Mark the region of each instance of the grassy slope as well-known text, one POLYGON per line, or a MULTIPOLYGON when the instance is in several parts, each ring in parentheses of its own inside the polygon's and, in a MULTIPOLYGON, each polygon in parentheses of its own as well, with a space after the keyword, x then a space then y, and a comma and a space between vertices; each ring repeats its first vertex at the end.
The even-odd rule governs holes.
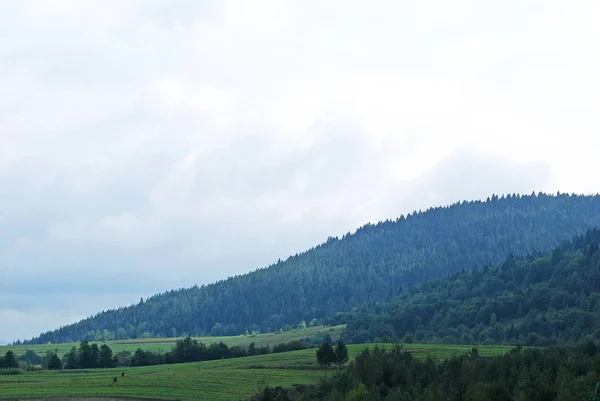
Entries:
MULTIPOLYGON (((320 326, 303 329, 296 329, 286 332, 261 334, 254 336, 203 337, 196 337, 196 339, 207 345, 221 341, 230 346, 238 345, 242 346, 246 346, 253 342, 258 346, 262 346, 267 345, 272 346, 283 342, 286 343, 295 340, 322 336, 329 334, 336 342, 345 326, 344 325, 330 327, 320 326)), ((155 339, 143 339, 112 341, 105 342, 115 353, 124 350, 134 351, 138 348, 154 351, 170 351, 177 339, 175 338, 159 338, 155 339)), ((17 355, 21 355, 27 350, 32 350, 41 356, 48 350, 57 350, 58 355, 62 356, 66 353, 74 346, 79 346, 75 343, 64 343, 62 344, 48 344, 16 346, 0 346, 0 355, 4 355, 8 350, 12 350, 17 355)))
MULTIPOLYGON (((106 369, 53 372, 39 372, 20 375, 12 375, 0 376, 0 398, 78 396, 129 397, 174 400, 195 400, 199 399, 222 400, 236 400, 247 397, 266 385, 290 386, 294 384, 309 384, 318 381, 323 373, 316 363, 315 349, 225 360, 134 368, 125 368, 126 376, 121 381, 120 374, 123 369, 106 369), (119 383, 112 383, 112 376, 119 376, 119 383)), ((425 345, 412 344, 404 346, 421 358, 431 356, 437 359, 443 359, 455 354, 460 354, 470 351, 470 346, 425 345)), ((485 356, 499 355, 508 351, 510 347, 493 346, 495 347, 479 347, 480 355, 485 356)), ((363 350, 367 345, 348 345, 351 358, 363 350)))

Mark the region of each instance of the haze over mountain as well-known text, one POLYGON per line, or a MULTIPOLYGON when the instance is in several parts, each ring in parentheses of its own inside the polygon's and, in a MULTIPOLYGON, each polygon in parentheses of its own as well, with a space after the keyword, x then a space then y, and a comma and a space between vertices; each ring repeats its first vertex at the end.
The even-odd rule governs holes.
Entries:
POLYGON ((44 330, 73 322, 104 309, 126 305, 166 289, 206 284, 255 269, 365 224, 464 199, 484 199, 491 194, 550 192, 597 193, 600 174, 596 160, 600 142, 600 62, 594 50, 600 33, 598 1, 546 1, 543 6, 523 2, 427 1, 205 0, 89 0, 3 1, 0 22, 0 42, 0 311, 0 337, 10 340, 33 336, 44 330))
POLYGON ((523 255, 551 249, 576 234, 600 225, 600 196, 551 195, 539 194, 523 196, 492 197, 485 202, 460 202, 448 207, 441 207, 375 225, 366 225, 340 239, 334 238, 308 251, 255 272, 205 286, 167 292, 133 306, 105 312, 83 321, 45 334, 32 341, 36 343, 135 338, 150 336, 215 335, 235 335, 248 331, 276 331, 287 325, 292 326, 315 319, 332 318, 339 312, 347 312, 363 302, 388 300, 403 289, 431 279, 490 263, 500 263, 508 254, 523 255))

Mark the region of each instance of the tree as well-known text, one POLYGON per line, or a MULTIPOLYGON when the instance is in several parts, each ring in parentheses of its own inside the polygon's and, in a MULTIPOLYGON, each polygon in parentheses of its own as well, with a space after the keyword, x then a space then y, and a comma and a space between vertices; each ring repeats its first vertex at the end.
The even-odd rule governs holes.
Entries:
POLYGON ((14 351, 7 351, 4 357, 0 358, 0 368, 18 368, 19 366, 18 362, 13 352, 14 351))
POLYGON ((65 369, 77 369, 79 366, 79 359, 78 357, 76 348, 73 346, 70 351, 66 354, 64 355, 65 365, 65 369))
POLYGON ((327 369, 330 365, 336 361, 336 355, 334 350, 328 342, 323 342, 316 352, 317 361, 320 365, 324 366, 325 370, 325 378, 326 380, 327 369))
POLYGON ((91 364, 90 368, 98 368, 99 361, 100 351, 97 344, 92 344, 90 348, 91 352, 91 364))
POLYGON ((78 363, 79 367, 84 369, 93 367, 93 362, 92 349, 88 342, 89 341, 81 341, 78 351, 78 363))
POLYGON ((343 339, 339 339, 337 344, 335 348, 336 363, 338 364, 340 370, 341 370, 341 366, 347 362, 349 358, 348 354, 348 350, 345 344, 342 340, 343 339))
POLYGON ((172 351, 175 361, 180 363, 197 361, 201 360, 205 346, 189 336, 181 340, 177 340, 175 345, 172 351))
POLYGON ((32 350, 26 350, 25 353, 18 358, 19 361, 25 361, 30 364, 33 365, 38 365, 42 364, 42 358, 38 355, 32 350))
POLYGON ((60 359, 56 353, 55 352, 51 352, 50 356, 49 356, 47 368, 50 370, 58 370, 62 369, 62 363, 60 359))
POLYGON ((100 347, 100 351, 98 363, 98 367, 103 368, 108 368, 115 367, 116 365, 116 360, 117 359, 113 358, 113 353, 110 347, 105 344, 104 344, 100 347))
POLYGON ((146 366, 151 364, 150 359, 146 352, 140 348, 138 348, 134 353, 132 357, 130 362, 130 366, 146 366))

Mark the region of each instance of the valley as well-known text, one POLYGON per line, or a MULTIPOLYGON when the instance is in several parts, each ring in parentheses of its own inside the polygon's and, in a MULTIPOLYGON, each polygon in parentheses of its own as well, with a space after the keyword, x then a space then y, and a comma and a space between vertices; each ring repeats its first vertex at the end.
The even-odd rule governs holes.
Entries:
MULTIPOLYGON (((266 386, 292 387, 294 385, 307 385, 318 384, 325 374, 315 359, 315 348, 270 355, 264 355, 215 361, 142 367, 132 367, 109 369, 69 370, 53 372, 44 371, 14 375, 0 375, 0 399, 33 398, 42 397, 95 397, 179 400, 183 401, 203 399, 210 400, 234 400, 245 399, 260 391, 266 386), (118 376, 118 383, 113 383, 113 376, 118 376), (125 372, 125 376, 121 378, 121 372, 125 372)), ((430 357, 437 361, 468 353, 473 347, 424 344, 405 344, 404 348, 420 360, 430 357)), ((514 348, 509 346, 495 346, 493 347, 479 347, 480 355, 490 357, 504 354, 514 348)), ((376 346, 390 348, 391 344, 355 344, 347 346, 352 360, 367 347, 372 348, 376 346)), ((142 347, 149 345, 144 342, 139 342, 133 346, 142 347)), ((329 371, 337 370, 332 367, 329 371)))

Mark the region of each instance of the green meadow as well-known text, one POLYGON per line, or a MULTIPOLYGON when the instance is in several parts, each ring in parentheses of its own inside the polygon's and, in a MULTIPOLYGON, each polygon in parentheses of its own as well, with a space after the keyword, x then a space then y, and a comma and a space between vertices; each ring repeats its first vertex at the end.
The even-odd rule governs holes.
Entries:
MULTIPOLYGON (((323 370, 316 364, 315 349, 214 361, 130 368, 59 371, 43 371, 13 375, 0 375, 0 399, 17 399, 63 397, 88 397, 133 398, 176 400, 236 400, 243 399, 257 392, 265 386, 291 386, 297 384, 310 384, 318 382, 323 376, 323 370), (118 376, 118 383, 113 383, 113 376, 118 376), (125 372, 125 376, 121 379, 121 372, 125 372)), ((430 356, 438 360, 470 351, 472 346, 456 346, 425 344, 405 344, 405 348, 419 358, 430 356)), ((510 350, 507 346, 478 347, 481 356, 489 356, 500 355, 510 350)), ((374 347, 374 344, 357 344, 348 346, 351 359, 367 347, 374 347)), ((390 347, 390 344, 378 344, 382 347, 390 347)), ((137 341, 135 347, 140 346, 137 341)))
MULTIPOLYGON (((222 337, 194 337, 199 341, 208 345, 222 341, 229 346, 247 346, 253 342, 258 346, 272 346, 278 344, 307 338, 322 337, 329 334, 336 342, 345 327, 345 325, 325 327, 325 326, 308 327, 304 329, 295 329, 288 331, 277 333, 269 333, 254 335, 224 336, 222 337)), ((125 350, 132 352, 139 348, 149 351, 170 351, 178 338, 153 338, 151 339, 140 339, 128 340, 106 341, 106 344, 112 349, 114 353, 125 350)), ((56 351, 61 356, 68 352, 74 346, 78 346, 80 343, 63 343, 59 344, 44 344, 9 346, 0 346, 0 355, 5 354, 8 350, 12 350, 17 356, 22 354, 27 350, 32 350, 41 356, 48 350, 56 351)), ((101 340, 96 343, 102 343, 101 340)), ((93 343, 97 341, 89 341, 93 343)))

